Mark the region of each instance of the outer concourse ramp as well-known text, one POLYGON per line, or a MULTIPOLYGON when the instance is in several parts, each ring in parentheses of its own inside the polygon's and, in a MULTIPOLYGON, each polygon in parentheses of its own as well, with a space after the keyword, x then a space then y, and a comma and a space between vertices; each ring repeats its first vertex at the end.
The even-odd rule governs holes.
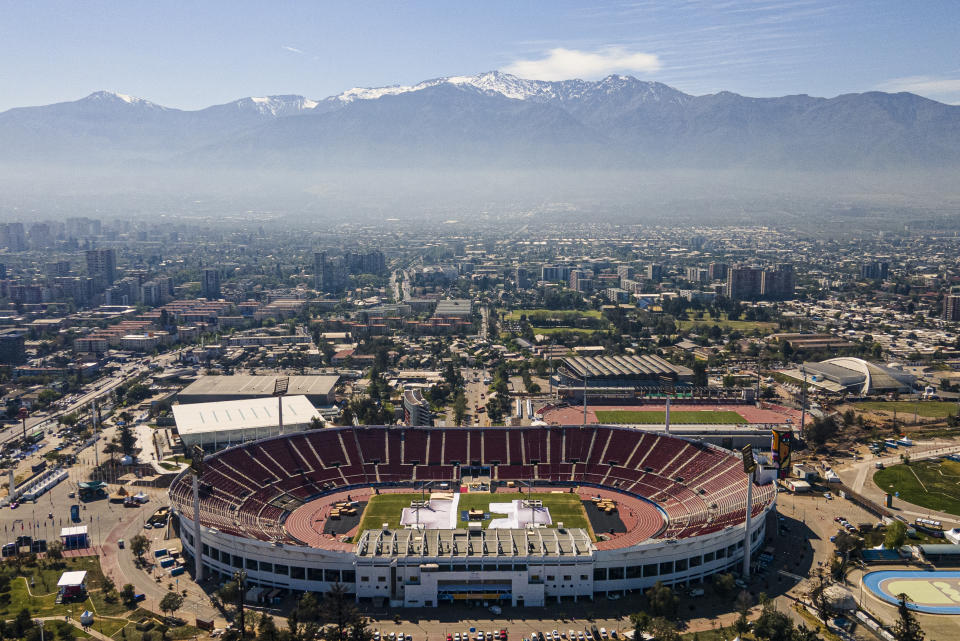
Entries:
POLYGON ((888 603, 895 605, 899 603, 898 594, 906 594, 909 609, 922 613, 955 615, 960 614, 960 571, 885 570, 867 573, 862 579, 864 586, 876 597, 888 603))

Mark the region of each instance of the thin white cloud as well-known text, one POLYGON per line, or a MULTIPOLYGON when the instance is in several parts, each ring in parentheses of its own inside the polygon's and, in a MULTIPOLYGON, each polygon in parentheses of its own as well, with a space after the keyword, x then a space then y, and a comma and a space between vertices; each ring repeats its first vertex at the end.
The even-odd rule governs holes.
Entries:
POLYGON ((933 96, 948 96, 960 93, 960 78, 952 77, 917 75, 890 79, 880 84, 877 88, 892 92, 908 92, 933 96))
POLYGON ((290 46, 286 45, 282 45, 281 48, 287 51, 298 54, 303 54, 305 53, 301 50, 297 48, 290 46))
POLYGON ((662 65, 657 55, 639 52, 633 52, 621 47, 612 47, 594 51, 560 48, 550 49, 545 57, 537 59, 522 59, 514 61, 502 70, 522 78, 551 81, 575 78, 587 79, 600 77, 618 72, 646 73, 659 70, 662 65))

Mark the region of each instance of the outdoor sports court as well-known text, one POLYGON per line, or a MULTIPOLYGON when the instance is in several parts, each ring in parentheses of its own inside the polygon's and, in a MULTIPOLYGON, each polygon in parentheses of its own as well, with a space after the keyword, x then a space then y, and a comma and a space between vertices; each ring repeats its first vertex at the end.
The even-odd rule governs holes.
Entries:
POLYGON ((864 586, 877 597, 886 602, 895 605, 899 603, 897 595, 902 593, 907 595, 909 609, 922 613, 960 615, 960 571, 919 571, 889 570, 868 573, 862 579, 864 586))

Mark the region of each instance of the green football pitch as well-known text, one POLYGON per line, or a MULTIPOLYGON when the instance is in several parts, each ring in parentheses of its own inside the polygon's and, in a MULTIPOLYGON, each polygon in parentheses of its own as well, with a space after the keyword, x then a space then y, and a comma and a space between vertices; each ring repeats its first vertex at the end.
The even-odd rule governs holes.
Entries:
MULTIPOLYGON (((595 414, 599 423, 618 424, 665 424, 665 411, 633 410, 597 410, 595 414)), ((734 411, 671 411, 671 424, 735 424, 748 422, 740 414, 734 411)))
MULTIPOLYGON (((358 532, 371 529, 380 529, 385 522, 391 528, 399 527, 403 508, 410 507, 411 502, 420 498, 420 493, 403 493, 401 494, 381 494, 370 497, 359 526, 358 532)), ((565 492, 560 494, 548 493, 532 493, 529 498, 542 501, 544 506, 549 509, 554 528, 559 521, 567 528, 582 528, 592 532, 585 510, 578 495, 565 492)), ((461 494, 458 507, 458 513, 475 508, 489 512, 490 503, 505 503, 521 498, 520 493, 511 492, 507 493, 471 493, 461 494)), ((489 514, 490 518, 480 521, 485 529, 491 520, 505 515, 489 514)), ((457 528, 467 529, 467 522, 460 519, 458 514, 457 528)))

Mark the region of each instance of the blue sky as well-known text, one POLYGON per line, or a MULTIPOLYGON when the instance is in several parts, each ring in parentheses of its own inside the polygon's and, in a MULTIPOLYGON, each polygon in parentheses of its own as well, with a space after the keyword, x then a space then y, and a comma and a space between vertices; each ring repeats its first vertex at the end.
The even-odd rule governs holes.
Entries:
POLYGON ((960 103, 960 2, 953 0, 894 1, 824 0, 639 0, 632 2, 503 1, 327 2, 244 1, 150 2, 133 0, 62 2, 0 0, 0 108, 73 100, 100 89, 135 95, 172 107, 194 109, 251 95, 294 93, 317 99, 357 86, 408 84, 445 75, 466 75, 496 69, 547 79, 578 77, 593 79, 617 72, 657 80, 694 94, 728 90, 757 97, 798 93, 826 96, 867 90, 912 91, 945 102, 960 103))

